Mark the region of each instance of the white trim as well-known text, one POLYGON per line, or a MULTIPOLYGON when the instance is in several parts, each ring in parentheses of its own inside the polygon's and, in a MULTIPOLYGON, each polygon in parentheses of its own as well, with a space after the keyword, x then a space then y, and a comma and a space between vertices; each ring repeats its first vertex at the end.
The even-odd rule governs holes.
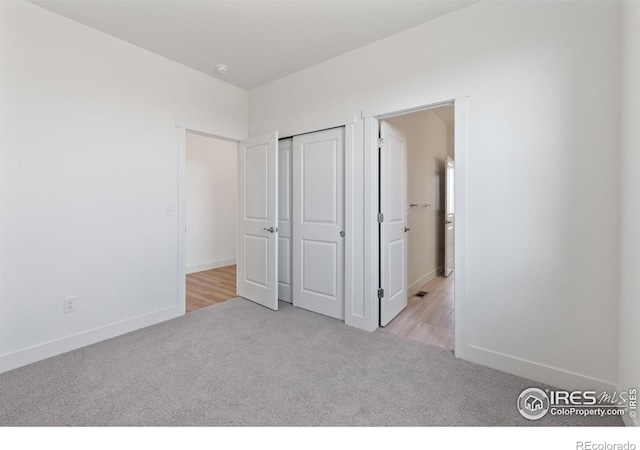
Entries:
POLYGON ((305 125, 289 128, 278 129, 280 139, 290 138, 297 135, 306 134, 333 128, 337 128, 358 123, 358 116, 357 112, 352 114, 348 114, 336 120, 331 120, 320 123, 315 123, 312 125, 305 125))
POLYGON ((357 296, 354 291, 354 278, 353 280, 355 254, 354 253, 354 213, 353 209, 354 199, 354 140, 355 128, 354 124, 345 124, 344 129, 344 228, 345 235, 344 240, 344 316, 345 324, 350 325, 354 324, 353 309, 353 305, 356 301, 357 296))
POLYGON ((14 352, 0 356, 0 373, 4 372, 90 345, 178 317, 184 314, 184 310, 176 306, 168 308, 92 329, 80 333, 43 343, 14 352))
POLYGON ((418 280, 408 286, 407 291, 407 296, 412 297, 416 295, 420 290, 421 287, 432 280, 436 278, 438 272, 442 270, 442 266, 432 270, 418 279, 418 280))
POLYGON ((454 338, 455 355, 464 359, 463 354, 468 341, 469 320, 467 294, 467 204, 467 180, 468 142, 468 98, 457 98, 454 103, 454 153, 456 164, 455 189, 455 235, 454 239, 455 245, 455 278, 454 282, 455 298, 455 321, 454 338))
POLYGON ((190 274, 199 272, 209 270, 235 265, 237 259, 233 258, 231 259, 221 260, 217 261, 213 261, 205 263, 197 264, 186 267, 186 274, 190 274))
POLYGON ((178 200, 177 213, 178 222, 177 227, 177 249, 178 253, 177 264, 177 280, 178 292, 177 305, 180 310, 186 312, 186 186, 185 182, 186 174, 186 129, 178 127, 177 130, 178 141, 177 168, 177 198, 178 200))
POLYGON ((450 95, 439 95, 437 98, 428 96, 422 97, 414 96, 396 101, 392 104, 387 101, 382 105, 377 105, 365 108, 361 112, 363 118, 374 117, 380 119, 386 118, 439 107, 449 105, 456 100, 462 98, 469 96, 465 94, 462 95, 453 93, 450 95))
POLYGON ((363 195, 364 207, 364 302, 362 326, 358 327, 370 331, 375 331, 379 326, 379 301, 377 297, 377 290, 379 286, 379 226, 377 221, 379 190, 379 165, 377 141, 379 132, 379 121, 372 117, 366 117, 364 121, 364 191, 363 195))
POLYGON ((573 390, 603 390, 610 391, 615 389, 615 384, 611 382, 594 378, 578 373, 516 357, 469 344, 465 346, 461 353, 456 344, 456 356, 469 361, 528 379, 562 389, 573 390))
POLYGON ((177 128, 182 128, 190 132, 215 138, 228 141, 237 142, 247 139, 246 134, 229 136, 219 132, 219 130, 212 128, 207 124, 196 124, 185 121, 179 119, 175 119, 175 124, 177 128))

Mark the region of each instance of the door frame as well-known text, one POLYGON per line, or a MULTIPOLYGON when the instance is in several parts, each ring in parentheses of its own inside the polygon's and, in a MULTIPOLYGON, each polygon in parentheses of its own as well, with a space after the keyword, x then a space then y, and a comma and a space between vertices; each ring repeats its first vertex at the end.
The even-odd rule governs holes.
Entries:
POLYGON ((187 132, 204 136, 220 140, 229 141, 238 144, 242 139, 241 137, 235 138, 218 135, 214 131, 201 129, 201 127, 193 127, 182 123, 176 120, 177 140, 177 176, 177 229, 177 285, 178 289, 177 296, 177 309, 186 315, 186 138, 187 132))
POLYGON ((395 110, 362 110, 362 117, 364 124, 364 175, 365 187, 364 191, 365 227, 364 233, 365 247, 365 290, 364 295, 368 302, 371 313, 369 327, 372 331, 379 326, 379 301, 377 297, 379 279, 379 229, 377 218, 379 199, 379 168, 377 139, 379 135, 380 121, 387 118, 435 108, 447 105, 454 105, 454 151, 456 163, 455 192, 456 227, 455 232, 455 257, 456 263, 455 288, 455 356, 464 358, 469 353, 467 337, 468 324, 467 279, 467 261, 466 257, 467 239, 467 190, 468 96, 445 99, 428 103, 411 105, 395 110))

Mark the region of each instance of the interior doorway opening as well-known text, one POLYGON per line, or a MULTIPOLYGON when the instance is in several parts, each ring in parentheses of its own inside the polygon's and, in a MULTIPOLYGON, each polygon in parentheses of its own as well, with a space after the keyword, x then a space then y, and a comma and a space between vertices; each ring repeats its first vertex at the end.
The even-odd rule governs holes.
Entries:
POLYGON ((380 283, 383 290, 380 294, 380 323, 384 331, 453 351, 455 342, 455 293, 454 288, 455 266, 455 202, 454 198, 455 144, 454 104, 440 106, 380 119, 379 167, 380 173, 380 245, 380 283))
POLYGON ((236 297, 236 245, 237 189, 237 142, 188 131, 185 135, 185 237, 186 310, 187 313, 231 299, 236 297))

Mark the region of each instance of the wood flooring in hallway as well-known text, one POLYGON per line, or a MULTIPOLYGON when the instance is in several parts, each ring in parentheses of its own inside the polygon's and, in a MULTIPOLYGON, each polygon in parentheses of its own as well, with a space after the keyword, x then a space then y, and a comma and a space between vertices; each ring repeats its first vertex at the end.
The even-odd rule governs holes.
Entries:
POLYGON ((188 313, 204 307, 210 306, 236 297, 236 265, 232 265, 215 269, 189 274, 186 277, 186 312, 188 313))
POLYGON ((407 307, 385 327, 381 330, 400 336, 444 348, 453 351, 454 347, 454 274, 447 277, 438 276, 420 289, 428 292, 424 297, 414 296, 409 298, 407 307))

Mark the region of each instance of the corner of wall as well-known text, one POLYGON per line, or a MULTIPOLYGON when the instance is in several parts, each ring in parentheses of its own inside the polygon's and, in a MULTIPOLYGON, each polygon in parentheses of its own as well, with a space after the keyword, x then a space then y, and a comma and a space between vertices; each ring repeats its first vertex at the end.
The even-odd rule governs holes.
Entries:
POLYGON ((0 373, 5 372, 84 347, 140 329, 182 316, 186 313, 178 306, 174 306, 130 319, 85 331, 80 333, 40 344, 0 356, 0 373))

